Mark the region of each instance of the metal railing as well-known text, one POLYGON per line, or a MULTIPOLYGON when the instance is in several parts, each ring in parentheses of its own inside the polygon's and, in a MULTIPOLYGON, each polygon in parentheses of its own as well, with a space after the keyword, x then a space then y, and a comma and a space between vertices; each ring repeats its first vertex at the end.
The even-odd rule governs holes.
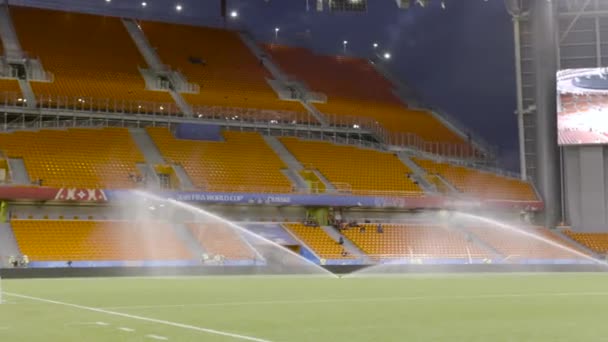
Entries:
POLYGON ((305 112, 278 110, 271 110, 250 108, 211 106, 195 106, 192 109, 194 117, 210 120, 251 123, 277 124, 300 125, 321 125, 309 113, 305 112))
MULTIPOLYGON (((37 98, 37 108, 51 110, 67 110, 82 111, 94 113, 140 114, 159 115, 182 115, 181 111, 175 103, 163 102, 139 101, 120 100, 105 98, 107 99, 101 99, 90 97, 78 96, 80 97, 62 96, 40 95, 37 98)), ((12 103, 4 103, 9 106, 12 103)))
MULTIPOLYGON (((426 141, 413 133, 402 133, 390 132, 378 122, 372 118, 330 114, 323 114, 329 126, 324 128, 309 112, 301 112, 247 108, 211 106, 194 106, 193 111, 194 118, 209 120, 220 124, 227 123, 233 126, 240 124, 261 124, 269 126, 278 125, 288 126, 295 130, 315 127, 319 130, 347 133, 351 136, 334 134, 334 141, 341 139, 347 142, 353 140, 352 136, 359 136, 357 140, 364 144, 386 150, 382 145, 407 149, 441 157, 455 158, 477 162, 486 161, 489 156, 467 144, 426 141), (373 142, 372 135, 376 138, 378 142, 373 142), (367 139, 361 138, 367 135, 367 139)), ((125 114, 180 117, 185 116, 175 103, 167 103, 105 99, 98 99, 90 97, 80 97, 41 95, 37 97, 37 108, 50 112, 58 112, 72 111, 99 114, 125 114)), ((5 108, 26 107, 26 99, 14 92, 0 92, 0 106, 5 108)))

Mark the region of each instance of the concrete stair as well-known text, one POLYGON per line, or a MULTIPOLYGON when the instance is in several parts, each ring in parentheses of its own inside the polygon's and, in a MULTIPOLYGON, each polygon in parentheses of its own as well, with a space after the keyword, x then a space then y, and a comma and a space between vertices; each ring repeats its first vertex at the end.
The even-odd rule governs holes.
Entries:
POLYGON ((8 6, 8 0, 0 0, 0 39, 3 45, 4 53, 8 60, 19 60, 24 58, 24 54, 14 27, 10 14, 8 6))
POLYGON ((172 224, 175 232, 179 239, 181 240, 191 253, 196 260, 201 260, 202 255, 206 253, 205 249, 200 244, 197 240, 192 234, 190 230, 183 224, 172 224))
POLYGON ((158 175, 155 171, 152 165, 144 163, 137 163, 136 166, 140 173, 146 180, 145 184, 147 189, 152 190, 158 190, 161 188, 160 183, 160 179, 158 175))
POLYGON ((193 190, 196 188, 195 187, 192 181, 185 170, 184 170, 182 166, 180 165, 173 164, 172 167, 180 183, 182 191, 183 190, 193 190))
POLYGON ((32 181, 28 173, 25 165, 23 159, 19 158, 8 158, 8 166, 12 184, 23 185, 31 185, 32 181))
POLYGON ((334 192, 337 190, 335 186, 319 171, 315 169, 316 170, 312 170, 313 172, 321 182, 325 185, 326 189, 326 191, 331 192, 333 191, 334 192))
POLYGON ((413 174, 411 176, 420 186, 426 193, 437 193, 437 188, 433 184, 428 181, 426 171, 419 166, 413 161, 409 157, 405 152, 399 152, 398 155, 399 160, 412 171, 413 174))
POLYGON ((165 161, 160 152, 157 148, 151 137, 147 133, 144 129, 136 128, 130 128, 129 132, 135 143, 144 156, 146 163, 151 164, 165 164, 165 161))
POLYGON ((170 68, 164 65, 157 53, 152 47, 144 33, 136 21, 132 19, 123 18, 122 22, 149 68, 147 71, 142 71, 142 75, 146 81, 148 88, 158 90, 164 89, 156 82, 162 75, 171 81, 173 87, 170 89, 163 88, 168 91, 183 114, 188 117, 192 117, 193 113, 191 106, 185 100, 181 95, 179 91, 188 92, 197 92, 201 90, 196 86, 188 84, 187 80, 178 72, 170 70, 170 68), (155 80, 149 80, 146 74, 152 74, 155 80))
POLYGON ((302 177, 299 172, 304 169, 301 164, 287 149, 278 139, 272 136, 263 136, 264 139, 268 146, 270 146, 288 168, 287 170, 283 170, 283 172, 287 177, 291 179, 296 186, 301 189, 307 189, 307 183, 302 177))
POLYGON ((8 260, 10 256, 17 256, 22 255, 16 240, 10 223, 0 223, 0 267, 9 267, 8 260))
POLYGON ((297 101, 299 101, 316 120, 324 126, 328 126, 328 122, 324 115, 313 106, 309 104, 307 99, 312 99, 316 98, 315 94, 310 93, 306 87, 303 84, 292 79, 281 70, 261 47, 256 42, 254 38, 247 32, 241 32, 240 37, 243 42, 256 57, 261 60, 264 66, 271 74, 274 80, 269 80, 269 83, 273 89, 277 94, 279 98, 286 99, 292 99, 289 94, 290 92, 285 90, 290 87, 294 89, 298 95, 297 101))
POLYGON ((334 227, 330 226, 320 226, 334 241, 338 242, 340 236, 342 235, 344 242, 342 246, 350 255, 362 260, 366 263, 371 263, 371 260, 367 254, 357 247, 354 243, 344 236, 337 231, 334 227))
POLYGON ((465 228, 454 224, 451 228, 461 231, 471 242, 481 247, 490 253, 493 258, 500 260, 504 259, 506 256, 501 254, 500 252, 490 245, 479 239, 476 235, 465 228))
POLYGON ((37 106, 37 100, 29 82, 29 81, 23 79, 19 79, 18 82, 19 86, 24 98, 25 98, 26 102, 28 108, 36 108, 37 106))
POLYGON ((160 72, 164 70, 164 66, 156 52, 151 46, 144 33, 140 28, 136 21, 132 19, 126 19, 122 19, 123 24, 149 67, 156 72, 160 72))

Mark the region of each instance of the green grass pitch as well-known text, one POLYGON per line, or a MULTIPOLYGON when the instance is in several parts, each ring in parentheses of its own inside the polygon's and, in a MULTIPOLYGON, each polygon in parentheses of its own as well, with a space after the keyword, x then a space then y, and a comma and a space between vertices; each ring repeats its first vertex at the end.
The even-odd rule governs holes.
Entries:
POLYGON ((2 280, 4 304, 0 305, 0 342, 49 341, 279 341, 587 341, 608 341, 608 274, 577 273, 555 274, 528 274, 413 275, 409 276, 361 278, 277 277, 116 278, 32 280, 2 280))

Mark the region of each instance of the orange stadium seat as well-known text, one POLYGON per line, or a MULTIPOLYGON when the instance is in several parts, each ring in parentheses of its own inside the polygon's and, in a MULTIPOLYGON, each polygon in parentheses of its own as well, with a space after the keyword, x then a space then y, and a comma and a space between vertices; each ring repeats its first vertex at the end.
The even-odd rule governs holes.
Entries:
POLYGON ((11 224, 18 244, 22 254, 27 255, 33 261, 107 261, 164 260, 192 260, 192 256, 176 235, 170 225, 156 222, 97 221, 29 220, 12 220, 11 224))
POLYGON ((156 49, 162 61, 172 67, 181 71, 190 81, 200 85, 200 94, 183 94, 184 98, 192 105, 211 105, 216 106, 283 110, 304 112, 304 108, 297 102, 289 101, 281 101, 266 81, 271 75, 240 39, 237 32, 213 28, 199 27, 153 22, 142 22, 141 26, 151 43, 156 49))
MULTIPOLYGON (((492 227, 467 227, 467 230, 472 233, 483 242, 501 254, 509 260, 528 259, 576 259, 581 258, 570 252, 564 250, 542 241, 513 232, 492 227)), ((577 249, 572 244, 554 234, 544 227, 536 227, 525 230, 530 233, 563 246, 577 249)))
MULTIPOLYGON (((138 67, 146 68, 146 64, 119 18, 11 6, 10 12, 23 49, 30 55, 39 57, 46 70, 54 74, 54 83, 30 82, 40 102, 46 102, 51 95, 94 102, 89 106, 86 102, 81 106, 86 109, 92 106, 102 109, 115 106, 131 105, 133 111, 158 110, 162 104, 165 111, 170 111, 174 106, 169 92, 147 91, 144 80, 138 71, 138 67), (159 108, 149 108, 154 101, 159 108), (146 108, 137 109, 136 103, 146 108)), ((46 107, 53 104, 43 103, 46 107)))
POLYGON ((346 257, 341 255, 344 250, 345 249, 334 240, 320 227, 312 227, 306 226, 300 223, 291 223, 283 225, 303 242, 311 248, 320 257, 326 259, 350 259, 355 257, 347 253, 346 257))
POLYGON ((7 104, 17 104, 22 101, 17 100, 22 97, 22 93, 17 80, 13 79, 4 79, 0 78, 0 105, 7 104))
POLYGON ((325 56, 317 55, 306 49, 275 45, 265 45, 266 49, 285 72, 293 75, 307 84, 311 90, 325 93, 328 97, 328 102, 324 104, 314 104, 320 111, 326 114, 333 114, 341 116, 356 116, 369 118, 377 121, 390 131, 395 132, 407 132, 414 133, 426 141, 436 141, 454 143, 464 143, 465 141, 428 113, 421 111, 407 109, 392 92, 392 84, 375 71, 371 65, 363 59, 340 56, 325 56))
POLYGON ((149 127, 147 131, 166 160, 175 163, 182 165, 196 187, 209 191, 224 191, 269 192, 283 193, 292 191, 292 185, 288 178, 280 170, 286 167, 280 159, 266 143, 259 133, 247 132, 223 131, 224 140, 219 142, 176 139, 168 129, 149 127))
POLYGON ((136 184, 129 178, 129 174, 138 174, 136 163, 144 162, 144 157, 137 148, 127 129, 121 128, 106 128, 102 129, 76 129, 58 130, 20 131, 12 133, 0 134, 0 149, 10 158, 23 158, 26 168, 32 181, 42 180, 44 186, 59 187, 98 188, 133 188, 136 184))
POLYGON ((316 169, 328 179, 338 190, 349 191, 359 194, 399 195, 418 196, 423 195, 423 191, 413 180, 408 178, 408 174, 413 173, 394 154, 359 148, 352 146, 337 145, 327 142, 302 140, 290 137, 279 138, 290 152, 305 166, 316 169))
POLYGON ((252 260, 256 258, 256 253, 243 239, 235 230, 222 224, 212 224, 188 223, 186 225, 194 237, 201 245, 205 252, 211 257, 216 255, 220 255, 230 260, 252 260))
POLYGON ((520 180, 499 175, 492 173, 454 165, 417 158, 413 158, 415 162, 432 175, 438 174, 453 185, 460 191, 482 199, 493 199, 521 201, 537 201, 538 199, 532 186, 528 183, 520 180))
POLYGON ((576 232, 569 230, 565 230, 564 233, 569 237, 579 243, 598 253, 604 254, 608 253, 608 233, 596 233, 576 232))
POLYGON ((491 254, 481 247, 467 240, 466 235, 459 231, 448 229, 439 225, 427 224, 382 224, 383 233, 377 233, 377 224, 364 224, 365 228, 364 232, 357 228, 350 228, 343 231, 344 235, 370 256, 376 258, 414 258, 418 259, 431 258, 476 258, 487 257, 491 254))

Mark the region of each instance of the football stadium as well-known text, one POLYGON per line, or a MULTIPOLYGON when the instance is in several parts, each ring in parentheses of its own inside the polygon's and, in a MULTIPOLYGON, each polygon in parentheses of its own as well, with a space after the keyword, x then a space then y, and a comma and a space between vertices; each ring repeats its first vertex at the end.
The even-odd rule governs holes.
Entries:
POLYGON ((602 117, 608 109, 608 1, 600 0, 133 0, 0 0, 0 341, 549 341, 606 341, 608 334, 604 313, 608 304, 608 123, 602 117))

